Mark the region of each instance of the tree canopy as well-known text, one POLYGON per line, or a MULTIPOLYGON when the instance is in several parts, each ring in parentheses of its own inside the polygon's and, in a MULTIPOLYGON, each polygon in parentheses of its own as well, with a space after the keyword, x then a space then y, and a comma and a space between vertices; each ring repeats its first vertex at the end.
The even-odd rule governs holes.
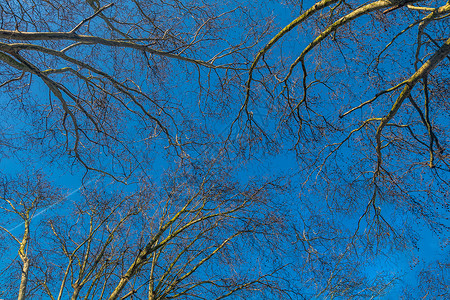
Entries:
POLYGON ((362 298, 444 299, 449 297, 449 235, 450 107, 450 2, 405 0, 354 1, 336 0, 308 1, 190 1, 172 0, 62 1, 8 0, 0 3, 0 80, 2 116, 0 131, 1 191, 0 196, 2 251, 0 298, 37 299, 283 299, 362 298))

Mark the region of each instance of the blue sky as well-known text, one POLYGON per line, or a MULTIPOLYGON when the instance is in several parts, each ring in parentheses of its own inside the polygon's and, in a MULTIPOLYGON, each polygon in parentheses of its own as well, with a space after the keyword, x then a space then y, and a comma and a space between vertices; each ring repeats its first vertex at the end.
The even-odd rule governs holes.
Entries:
MULTIPOLYGON (((341 284, 332 276, 335 271, 345 279, 354 270, 363 283, 398 277, 394 285, 389 285, 381 299, 397 299, 405 286, 419 299, 425 292, 417 289, 420 272, 436 261, 448 261, 448 202, 445 190, 450 179, 447 170, 436 172, 420 166, 427 158, 427 150, 412 147, 414 140, 397 127, 386 129, 385 139, 394 145, 383 150, 386 177, 374 186, 372 179, 376 159, 374 139, 377 124, 373 123, 354 134, 335 153, 332 149, 364 120, 386 114, 397 94, 393 93, 341 119, 339 115, 412 74, 417 30, 400 36, 377 65, 372 55, 381 51, 397 33, 411 22, 401 11, 386 15, 374 14, 359 19, 335 34, 336 42, 329 38, 306 58, 307 83, 313 83, 308 91, 307 106, 300 110, 301 122, 287 115, 290 101, 295 104, 301 99, 303 72, 299 64, 289 80, 289 95, 283 85, 277 83, 301 51, 329 22, 319 17, 293 30, 279 41, 264 58, 270 70, 261 61, 254 75, 249 106, 254 123, 244 114, 237 118, 245 97, 246 70, 214 70, 150 55, 151 66, 147 66, 141 52, 132 50, 122 53, 113 48, 101 47, 93 63, 107 73, 135 80, 130 86, 139 86, 145 97, 134 91, 135 96, 170 132, 172 141, 194 142, 182 148, 169 143, 163 130, 124 94, 107 84, 114 91, 106 99, 117 106, 108 111, 112 117, 103 121, 116 135, 110 139, 92 131, 82 140, 82 157, 95 167, 110 173, 123 183, 95 171, 87 171, 63 146, 61 133, 45 135, 44 123, 61 131, 61 113, 48 110, 49 90, 35 75, 24 99, 23 111, 13 97, 16 91, 0 94, 3 110, 2 131, 21 147, 20 151, 5 150, 0 158, 1 174, 11 178, 27 169, 41 171, 56 185, 63 189, 63 197, 52 205, 37 211, 35 222, 54 216, 64 216, 70 220, 71 206, 82 200, 79 191, 103 184, 106 192, 130 194, 138 190, 140 178, 146 178, 162 191, 167 174, 185 163, 190 171, 206 161, 219 158, 239 184, 276 179, 286 188, 272 199, 286 218, 286 230, 282 240, 286 251, 278 259, 288 265, 283 274, 294 286, 310 296, 332 284, 341 284), (365 211, 374 189, 379 191, 377 202, 384 220, 391 225, 406 244, 395 244, 394 233, 385 225, 379 248, 374 246, 376 233, 368 231, 376 216, 373 210, 365 211), (314 238, 310 245, 317 255, 307 256, 301 234, 314 238), (96 145, 88 138, 108 140, 110 147, 96 145), (442 222, 434 228, 427 225, 426 220, 442 222), (36 112, 48 111, 48 118, 32 114, 36 112), (352 267, 351 261, 360 263, 358 274, 352 267), (354 232, 356 247, 350 247, 354 232), (29 140, 39 141, 31 146, 29 140), (129 106, 117 105, 121 101, 129 106)), ((207 60, 225 47, 235 44, 248 35, 250 45, 253 38, 248 16, 252 16, 255 33, 268 26, 269 32, 251 48, 236 55, 217 60, 217 65, 241 59, 239 66, 249 66, 259 49, 303 11, 299 4, 270 1, 261 3, 229 1, 216 7, 220 14, 232 8, 231 21, 225 18, 221 31, 204 30, 205 41, 182 55, 207 60)), ((411 125, 420 139, 426 140, 426 130, 411 105, 405 104, 394 121, 411 125)), ((54 77, 82 99, 96 98, 77 78, 62 74, 54 77)), ((191 41, 189 28, 194 27, 202 14, 197 12, 196 19, 184 14, 171 20, 187 31, 179 36, 191 41)), ((444 132, 450 124, 437 108, 430 112, 446 146, 450 143, 444 132)), ((90 44, 67 52, 81 59, 91 60, 90 44)), ((16 219, 11 223, 1 225, 20 235, 21 221, 16 219)), ((101 19, 94 19, 90 25, 93 32, 105 28, 101 19)), ((180 9, 167 7, 166 11, 155 15, 161 20, 180 9)), ((243 257, 249 261, 246 272, 254 262, 251 247, 243 257)), ((127 17, 113 8, 105 11, 106 16, 127 17)), ((438 37, 447 33, 448 29, 429 31, 438 37)), ((13 259, 16 250, 12 250, 2 258, 13 259)), ((308 7, 316 1, 303 1, 303 8, 308 7)), ((413 96, 422 101, 420 91, 415 90, 413 96)), ((317 299, 332 295, 324 291, 317 299)), ((93 128, 85 117, 83 125, 93 128)), ((135 27, 129 34, 141 34, 135 27)), ((445 68, 440 75, 448 80, 445 68)), ((162 26, 175 26, 161 21, 162 26)), ((442 278, 449 279, 447 270, 442 278)), ((126 22, 117 26, 127 28, 126 22)))

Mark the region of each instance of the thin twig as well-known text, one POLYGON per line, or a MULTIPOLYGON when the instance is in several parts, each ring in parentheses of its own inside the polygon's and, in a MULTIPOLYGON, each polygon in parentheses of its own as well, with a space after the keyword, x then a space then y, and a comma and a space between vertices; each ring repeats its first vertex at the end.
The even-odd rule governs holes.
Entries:
POLYGON ((95 17, 99 14, 104 10, 114 5, 114 3, 110 3, 102 7, 95 13, 91 16, 81 21, 77 26, 72 29, 69 33, 75 33, 75 31, 79 29, 82 25, 95 17))

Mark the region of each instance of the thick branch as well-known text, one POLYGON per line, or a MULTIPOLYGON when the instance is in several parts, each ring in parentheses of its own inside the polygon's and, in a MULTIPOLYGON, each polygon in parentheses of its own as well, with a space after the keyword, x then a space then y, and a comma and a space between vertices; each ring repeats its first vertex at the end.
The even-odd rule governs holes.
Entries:
POLYGON ((163 56, 192 63, 210 68, 221 68, 219 67, 201 60, 197 60, 174 54, 150 48, 150 47, 129 41, 111 39, 107 39, 99 37, 86 35, 81 35, 71 32, 22 32, 0 29, 0 38, 10 40, 18 40, 31 41, 36 40, 40 41, 47 40, 69 40, 93 44, 99 44, 107 46, 135 49, 156 55, 163 56))
POLYGON ((394 116, 395 116, 402 104, 405 99, 408 98, 412 90, 416 84, 419 80, 425 78, 429 73, 432 70, 448 55, 450 54, 450 37, 439 50, 435 52, 433 56, 427 61, 407 80, 405 85, 401 93, 396 100, 388 114, 384 117, 382 119, 377 129, 376 134, 376 140, 377 144, 376 149, 378 158, 377 159, 377 168, 376 173, 379 174, 382 161, 381 154, 382 145, 381 142, 381 134, 383 129, 394 116))

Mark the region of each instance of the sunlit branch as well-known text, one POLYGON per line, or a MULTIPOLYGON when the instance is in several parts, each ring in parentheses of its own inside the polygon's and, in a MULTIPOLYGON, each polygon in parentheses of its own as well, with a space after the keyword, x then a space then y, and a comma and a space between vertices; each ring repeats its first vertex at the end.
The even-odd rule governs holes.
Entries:
POLYGON ((271 39, 258 53, 253 61, 249 71, 249 77, 246 84, 246 97, 243 105, 240 111, 240 113, 243 109, 247 110, 248 102, 249 102, 251 85, 253 73, 259 61, 270 49, 274 45, 285 35, 293 29, 301 24, 310 17, 321 10, 339 1, 340 0, 323 0, 315 4, 301 15, 286 26, 271 39))
POLYGON ((93 36, 83 35, 67 32, 20 32, 0 29, 0 38, 8 40, 42 41, 49 40, 69 40, 91 44, 97 44, 114 47, 128 48, 143 51, 149 53, 192 63, 211 68, 223 68, 220 66, 216 66, 201 60, 193 59, 179 55, 153 49, 145 45, 138 44, 132 41, 109 39, 93 36))
MULTIPOLYGON (((375 177, 380 171, 380 167, 382 163, 382 158, 381 151, 382 145, 381 140, 381 136, 383 129, 389 122, 397 113, 405 99, 408 98, 412 90, 418 81, 428 75, 428 73, 432 70, 450 53, 450 37, 441 48, 434 53, 406 82, 405 86, 400 94, 397 98, 392 107, 385 117, 383 117, 377 129, 376 134, 376 140, 377 164, 376 171, 374 175, 375 177)), ((448 6, 450 7, 450 3, 448 6)))

